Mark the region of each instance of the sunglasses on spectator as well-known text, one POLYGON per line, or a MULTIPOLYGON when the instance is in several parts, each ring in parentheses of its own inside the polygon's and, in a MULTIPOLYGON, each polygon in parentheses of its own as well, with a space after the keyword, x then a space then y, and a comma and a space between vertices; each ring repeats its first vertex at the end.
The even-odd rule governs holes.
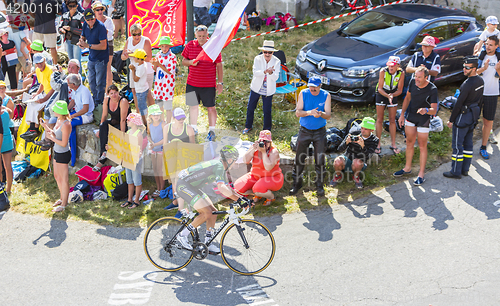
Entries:
POLYGON ((75 8, 78 6, 76 5, 68 5, 68 8, 73 9, 71 8, 75 8))
POLYGON ((93 11, 97 12, 104 11, 104 8, 97 8, 93 11))
POLYGON ((273 54, 273 52, 271 51, 263 51, 264 54, 273 54))
POLYGON ((132 36, 141 36, 141 33, 132 33, 132 36))
POLYGON ((463 68, 467 70, 470 70, 474 67, 471 67, 463 65, 463 68))

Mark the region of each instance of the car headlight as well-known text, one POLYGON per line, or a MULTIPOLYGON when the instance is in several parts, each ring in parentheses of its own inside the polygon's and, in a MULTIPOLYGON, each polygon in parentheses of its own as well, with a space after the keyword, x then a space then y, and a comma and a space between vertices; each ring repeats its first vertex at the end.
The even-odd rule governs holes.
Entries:
POLYGON ((306 52, 305 52, 301 49, 299 52, 298 57, 297 55, 297 59, 301 62, 305 62, 306 60, 306 52))
POLYGON ((348 77, 357 78, 361 78, 365 77, 370 74, 377 72, 380 68, 381 67, 375 66, 364 66, 362 67, 353 67, 346 69, 345 68, 342 72, 343 76, 348 77))

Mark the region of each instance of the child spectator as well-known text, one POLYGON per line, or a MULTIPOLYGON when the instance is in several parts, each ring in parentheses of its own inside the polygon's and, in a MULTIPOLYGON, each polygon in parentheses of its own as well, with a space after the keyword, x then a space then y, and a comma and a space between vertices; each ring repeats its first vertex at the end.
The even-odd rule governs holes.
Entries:
MULTIPOLYGON (((474 55, 478 55, 480 61, 484 60, 485 54, 486 56, 486 51, 484 47, 484 44, 488 38, 488 37, 496 35, 500 40, 500 32, 497 28, 498 23, 499 24, 498 20, 496 16, 488 16, 486 19, 487 28, 483 31, 479 37, 479 41, 474 47, 474 55)), ((500 60, 500 48, 497 48, 496 53, 497 59, 500 60)), ((481 63, 478 64, 481 66, 481 63)))
MULTIPOLYGON (((163 130, 163 134, 164 146, 168 143, 175 141, 180 141, 188 143, 195 143, 195 133, 193 127, 185 122, 186 116, 184 110, 180 108, 176 108, 173 112, 173 121, 165 126, 163 130)), ((171 204, 167 206, 168 210, 177 208, 179 210, 175 216, 176 218, 180 218, 182 215, 181 211, 182 211, 184 207, 182 198, 177 199, 175 197, 171 204)), ((176 188, 176 183, 177 179, 174 177, 170 177, 172 184, 173 190, 177 189, 176 188)))
MULTIPOLYGON (((135 170, 126 169, 126 179, 128 186, 128 200, 121 205, 122 208, 127 207, 130 209, 136 208, 140 205, 139 202, 140 196, 142 189, 142 179, 141 175, 142 165, 142 149, 141 151, 139 160, 136 165, 135 170), (135 191, 135 200, 133 199, 134 195, 134 189, 135 191)), ((143 143, 143 138, 142 134, 144 125, 139 114, 137 113, 130 113, 127 117, 127 124, 129 128, 127 134, 138 138, 138 143, 141 144, 143 143)))
POLYGON ((161 51, 152 59, 153 69, 155 70, 156 74, 154 85, 153 95, 155 99, 156 104, 159 104, 162 111, 166 109, 166 122, 170 123, 172 112, 172 107, 175 84, 175 74, 177 61, 175 55, 170 51, 170 47, 173 46, 169 37, 162 37, 159 44, 161 51))
POLYGON ((135 83, 136 96, 137 96, 136 106, 141 115, 143 123, 147 124, 146 118, 147 108, 147 97, 149 88, 147 84, 147 69, 145 63, 145 59, 147 55, 143 49, 136 49, 133 53, 128 56, 133 59, 132 61, 133 63, 129 65, 130 73, 135 83))
POLYGON ((150 144, 150 148, 152 151, 152 162, 157 190, 152 194, 152 198, 156 198, 160 196, 160 191, 164 189, 165 185, 165 181, 163 177, 164 173, 163 156, 163 129, 165 125, 165 122, 161 120, 161 116, 162 112, 158 105, 152 105, 148 107, 148 116, 150 120, 149 129, 150 134, 148 137, 150 144))

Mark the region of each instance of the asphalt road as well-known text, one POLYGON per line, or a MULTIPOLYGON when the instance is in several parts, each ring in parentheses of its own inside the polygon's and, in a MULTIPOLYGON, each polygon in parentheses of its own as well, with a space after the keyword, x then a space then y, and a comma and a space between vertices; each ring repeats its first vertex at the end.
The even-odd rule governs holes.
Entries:
POLYGON ((363 199, 323 209, 260 219, 274 234, 277 244, 276 257, 268 269, 256 276, 247 277, 234 274, 224 265, 220 257, 211 256, 205 261, 194 261, 186 268, 176 273, 159 272, 147 260, 141 247, 145 228, 115 228, 61 220, 53 220, 9 212, 0 219, 0 305, 7 305, 199 305, 328 305, 498 305, 500 300, 500 216, 499 174, 500 148, 496 145, 488 149, 493 155, 489 161, 484 161, 476 154, 469 177, 458 180, 445 179, 441 172, 449 170, 449 163, 426 175, 427 180, 420 188, 412 185, 413 178, 374 193, 363 199))

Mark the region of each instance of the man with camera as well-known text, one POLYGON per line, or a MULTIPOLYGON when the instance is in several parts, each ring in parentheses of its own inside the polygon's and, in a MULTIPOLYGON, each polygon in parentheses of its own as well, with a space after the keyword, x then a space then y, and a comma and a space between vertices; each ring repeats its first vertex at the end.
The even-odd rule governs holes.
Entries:
POLYGON ((359 189, 363 188, 362 178, 360 178, 360 173, 367 168, 366 162, 374 153, 380 139, 376 135, 372 133, 375 128, 375 120, 370 117, 366 117, 362 120, 361 127, 361 133, 348 134, 338 148, 339 153, 346 150, 345 154, 338 156, 334 161, 335 176, 330 183, 330 186, 335 187, 344 179, 343 175, 344 171, 348 175, 353 172, 353 179, 355 186, 359 189))
POLYGON ((460 87, 460 93, 449 120, 446 125, 452 129, 452 166, 451 171, 442 173, 446 177, 460 179, 462 175, 467 176, 471 164, 473 153, 473 132, 480 115, 480 108, 483 100, 484 82, 482 78, 477 75, 478 61, 478 57, 469 57, 464 60, 463 69, 464 75, 468 77, 460 87))
POLYGON ((300 128, 297 141, 297 149, 293 171, 292 175, 293 179, 293 185, 289 192, 290 195, 296 195, 302 186, 302 173, 304 169, 308 149, 311 142, 313 143, 314 151, 316 178, 315 184, 318 196, 324 196, 324 192, 323 179, 325 163, 325 144, 326 130, 325 128, 326 122, 331 116, 331 97, 329 93, 321 88, 321 79, 314 77, 310 77, 308 81, 308 88, 300 92, 296 106, 296 116, 300 118, 300 128))

